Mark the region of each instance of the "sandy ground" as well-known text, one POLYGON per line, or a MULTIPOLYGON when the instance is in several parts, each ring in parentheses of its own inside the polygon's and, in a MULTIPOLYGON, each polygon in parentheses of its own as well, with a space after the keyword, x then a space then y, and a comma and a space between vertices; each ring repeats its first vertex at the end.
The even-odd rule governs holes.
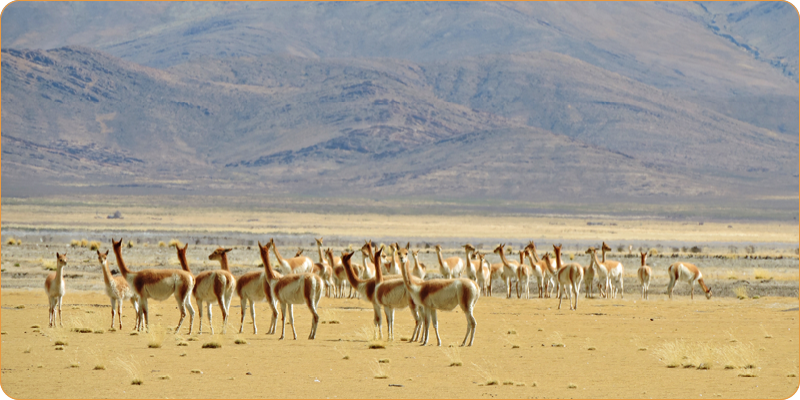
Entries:
MULTIPOLYGON (((410 336, 414 324, 408 310, 397 311, 396 340, 385 344, 386 349, 368 349, 372 334, 370 305, 361 300, 323 298, 320 304, 321 321, 316 341, 307 340, 311 314, 303 307, 295 308, 298 340, 277 341, 277 335, 267 335, 270 313, 265 303, 257 306, 258 335, 254 335, 249 321, 243 334, 238 334, 240 309, 235 298, 227 335, 220 334, 219 310, 215 308, 217 334, 196 334, 188 335, 188 318, 179 335, 165 332, 177 324, 178 314, 174 300, 151 303, 151 332, 132 336, 133 312, 129 303, 124 306, 123 330, 111 331, 109 300, 100 291, 69 291, 64 298, 64 328, 48 329, 46 299, 42 289, 2 289, 2 344, 0 354, 2 390, 14 398, 441 398, 789 398, 798 388, 798 298, 773 297, 745 300, 678 297, 670 301, 662 294, 653 294, 648 302, 629 295, 624 300, 580 299, 577 311, 569 311, 566 301, 559 311, 555 299, 510 299, 482 296, 474 312, 478 322, 475 345, 468 348, 448 347, 461 342, 467 324, 461 311, 439 313, 443 347, 416 345, 400 340, 410 336), (679 340, 687 347, 706 345, 709 354, 697 356, 712 368, 667 368, 657 355, 659 348, 679 340), (740 349, 745 363, 753 364, 755 377, 741 377, 742 368, 724 369, 731 361, 717 353, 726 349, 740 349), (203 343, 220 342, 221 348, 204 350, 203 343), (93 333, 72 332, 72 328, 89 328, 93 333), (55 341, 66 341, 63 350, 56 350, 55 341), (150 342, 161 343, 161 348, 148 348, 150 342), (130 384, 135 377, 143 380, 141 385, 130 384), (235 344, 236 339, 244 339, 247 344, 235 344)), ((687 363, 697 355, 688 354, 687 363)))

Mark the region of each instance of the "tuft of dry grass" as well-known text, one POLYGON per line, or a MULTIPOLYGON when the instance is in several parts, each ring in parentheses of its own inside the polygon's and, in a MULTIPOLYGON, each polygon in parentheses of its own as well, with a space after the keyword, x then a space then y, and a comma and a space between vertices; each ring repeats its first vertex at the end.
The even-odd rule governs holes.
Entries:
POLYGON ((342 358, 344 360, 348 360, 350 359, 349 354, 345 351, 343 351, 334 346, 334 350, 337 351, 342 358))
POLYGON ((142 370, 141 364, 131 355, 126 359, 119 357, 116 359, 116 363, 124 370, 125 370, 131 379, 131 385, 140 385, 143 383, 141 370, 142 370))
POLYGON ((376 363, 371 364, 370 369, 372 370, 374 379, 388 379, 388 374, 389 366, 379 361, 374 362, 376 363))
POLYGON ((712 369, 715 364, 721 364, 726 369, 753 369, 757 367, 757 354, 752 344, 745 344, 738 342, 713 346, 706 343, 696 343, 683 340, 676 340, 672 342, 665 342, 656 346, 652 353, 669 368, 675 368, 681 366, 685 368, 695 368, 703 370, 712 369))
POLYGON ((476 370, 476 371, 481 377, 484 385, 488 386, 497 385, 499 384, 499 380, 496 377, 497 366, 489 363, 485 360, 486 367, 482 367, 477 364, 473 363, 472 364, 476 370))
POLYGON ((572 389, 576 389, 577 387, 577 385, 573 383, 569 383, 568 388, 572 389))
POLYGON ((549 338, 551 342, 551 347, 565 347, 565 345, 563 342, 563 338, 561 334, 560 333, 556 331, 551 334, 549 338))
POLYGON ((737 286, 737 287, 733 289, 733 291, 737 298, 741 300, 747 299, 749 297, 748 294, 747 287, 745 286, 737 286))
POLYGON ((356 336, 367 342, 369 349, 385 349, 387 342, 377 338, 377 335, 374 330, 369 327, 362 327, 362 329, 356 332, 356 336))
POLYGON ((234 342, 236 344, 248 344, 247 340, 240 338, 236 338, 234 342))
MULTIPOLYGON (((183 243, 179 240, 175 239, 172 239, 168 242, 168 246, 171 247, 183 247, 183 243)), ((160 242, 158 246, 163 247, 160 242)))
POLYGON ((89 246, 90 250, 95 251, 100 249, 102 245, 101 242, 95 241, 91 241, 89 244, 89 246))
POLYGON ((194 369, 190 371, 193 374, 202 374, 204 373, 200 370, 198 369, 194 369))
POLYGON ((202 348, 220 348, 223 346, 218 342, 207 342, 202 345, 202 348))
POLYGON ((463 362, 461 358, 460 347, 454 346, 442 348, 442 351, 449 361, 450 362, 449 366, 452 367, 458 366, 462 366, 463 362))
POLYGON ((766 331, 762 324, 761 326, 760 326, 764 334, 764 337, 768 339, 771 339, 772 337, 772 335, 766 331))
POLYGON ((766 280, 771 279, 771 276, 767 270, 762 268, 756 268, 753 270, 754 278, 757 280, 766 280))
POLYGON ((40 263, 41 262, 44 269, 50 271, 56 271, 57 269, 56 261, 48 258, 49 259, 40 259, 40 263))
POLYGON ((652 354, 662 362, 669 368, 676 368, 682 365, 685 358, 685 354, 687 353, 687 344, 681 340, 677 340, 673 342, 665 342, 659 345, 653 350, 652 354))
POLYGON ((95 365, 93 369, 96 370, 105 370, 106 368, 105 366, 101 364, 96 364, 98 365, 95 365))
POLYGON ((129 241, 126 246, 128 247, 126 248, 131 248, 135 247, 135 243, 134 242, 129 240, 129 241))
POLYGON ((159 380, 169 380, 172 378, 168 375, 163 375, 158 377, 159 380))

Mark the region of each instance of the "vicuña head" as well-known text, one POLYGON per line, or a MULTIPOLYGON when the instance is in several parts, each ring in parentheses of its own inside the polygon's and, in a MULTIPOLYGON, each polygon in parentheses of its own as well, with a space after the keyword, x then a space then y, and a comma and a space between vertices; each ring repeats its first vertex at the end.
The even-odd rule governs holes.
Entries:
POLYGON ((67 263, 67 253, 59 254, 58 252, 56 253, 57 257, 57 267, 62 267, 66 265, 67 263))
POLYGON ((98 259, 101 265, 106 265, 107 261, 107 257, 109 253, 109 251, 108 249, 105 253, 101 253, 98 249, 97 251, 98 259))
POLYGON ((232 248, 224 248, 220 247, 215 250, 215 251, 211 253, 208 257, 209 260, 220 260, 224 258, 226 258, 226 254, 234 249, 232 248))

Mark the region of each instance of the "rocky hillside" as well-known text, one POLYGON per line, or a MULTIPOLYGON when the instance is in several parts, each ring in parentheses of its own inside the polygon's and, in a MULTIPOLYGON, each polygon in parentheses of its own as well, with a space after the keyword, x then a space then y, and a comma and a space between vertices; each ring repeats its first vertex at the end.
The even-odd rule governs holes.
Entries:
POLYGON ((395 197, 418 196, 487 199, 595 201, 629 199, 741 196, 742 189, 759 196, 796 194, 797 138, 759 128, 703 108, 660 90, 567 56, 548 52, 468 58, 455 62, 416 63, 389 59, 314 59, 292 56, 271 56, 186 63, 164 70, 145 67, 88 48, 70 47, 46 51, 2 50, 3 130, 3 189, 23 190, 32 183, 113 189, 134 186, 202 192, 210 188, 316 195, 395 197))

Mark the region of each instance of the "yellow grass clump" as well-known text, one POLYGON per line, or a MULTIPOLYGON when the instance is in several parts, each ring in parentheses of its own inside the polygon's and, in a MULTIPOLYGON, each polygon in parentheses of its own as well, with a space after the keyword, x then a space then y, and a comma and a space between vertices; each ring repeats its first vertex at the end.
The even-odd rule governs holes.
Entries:
POLYGON ((493 364, 489 364, 485 359, 483 363, 488 364, 484 367, 479 366, 478 364, 472 363, 477 373, 482 377, 481 381, 484 382, 478 385, 480 386, 489 386, 498 385, 499 381, 496 376, 497 366, 493 364))
POLYGON ((460 347, 456 346, 451 346, 443 348, 442 347, 442 351, 448 360, 450 367, 462 366, 463 362, 461 358, 460 347))
POLYGON ((163 247, 167 247, 166 243, 162 241, 159 241, 158 243, 158 247, 165 248, 163 247))
POLYGON ((89 246, 90 250, 95 251, 100 249, 101 245, 102 244, 98 241, 91 241, 89 244, 89 246))
POLYGON ((737 298, 741 300, 747 299, 749 297, 748 294, 747 287, 745 286, 739 286, 735 288, 734 287, 733 291, 737 298))
POLYGON ((141 370, 142 370, 140 363, 136 361, 131 354, 129 359, 117 358, 116 362, 122 369, 126 371, 129 376, 131 380, 131 385, 140 385, 143 383, 141 370))
POLYGON ((767 270, 762 268, 755 268, 753 271, 754 274, 754 278, 758 280, 766 280, 771 278, 771 276, 767 270))
MULTIPOLYGON (((183 243, 180 241, 176 239, 171 239, 168 244, 169 247, 183 247, 183 243)), ((160 241, 159 246, 162 247, 161 242, 160 241)))
POLYGON ((655 347, 652 354, 669 368, 683 367, 687 368, 710 369, 716 364, 724 365, 724 369, 737 369, 751 371, 757 368, 758 358, 752 344, 746 344, 738 342, 714 345, 706 343, 691 342, 683 340, 676 340, 672 342, 664 342, 655 347))

